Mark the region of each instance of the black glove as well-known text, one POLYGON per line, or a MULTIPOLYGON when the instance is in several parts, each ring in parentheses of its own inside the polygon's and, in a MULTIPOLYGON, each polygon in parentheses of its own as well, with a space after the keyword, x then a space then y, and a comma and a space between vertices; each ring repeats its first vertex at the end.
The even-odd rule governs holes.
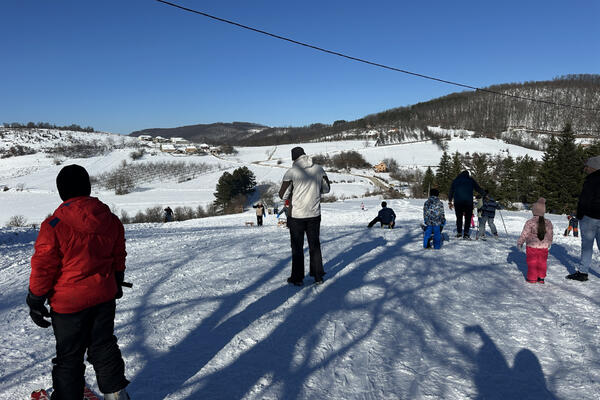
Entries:
POLYGON ((115 277, 117 285, 117 293, 115 297, 117 299, 118 299, 122 298, 123 294, 122 287, 124 280, 124 271, 115 271, 115 277))
POLYGON ((43 318, 45 317, 50 317, 50 314, 48 310, 45 305, 46 296, 38 296, 34 295, 30 290, 29 292, 26 301, 30 309, 30 316, 34 323, 43 328, 48 328, 52 323, 43 318))

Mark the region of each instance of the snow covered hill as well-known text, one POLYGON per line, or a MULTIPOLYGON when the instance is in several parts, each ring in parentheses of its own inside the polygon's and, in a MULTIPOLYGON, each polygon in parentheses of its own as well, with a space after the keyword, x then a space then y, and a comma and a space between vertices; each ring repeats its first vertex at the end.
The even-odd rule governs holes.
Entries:
MULTIPOLYGON (((291 271, 288 230, 277 227, 273 215, 268 215, 262 228, 244 226, 245 221, 254 219, 253 212, 164 224, 126 224, 128 258, 126 276, 134 285, 117 304, 116 333, 124 356, 133 399, 567 399, 600 399, 600 339, 597 333, 600 291, 598 272, 592 271, 588 283, 568 281, 563 277, 574 269, 579 257, 579 239, 559 235, 566 224, 564 217, 549 215, 556 232, 550 254, 546 285, 525 283, 525 256, 513 247, 529 212, 504 212, 496 218, 500 239, 468 242, 451 238, 440 251, 424 250, 421 243, 422 200, 393 200, 389 202, 398 215, 397 229, 365 228, 379 207, 380 198, 369 198, 324 204, 321 238, 326 275, 324 285, 314 286, 308 276, 300 289, 285 282, 291 271), (361 200, 368 210, 361 211, 361 200)), ((35 229, 0 229, 0 314, 2 338, 0 349, 0 399, 23 399, 35 388, 49 386, 53 345, 52 331, 39 328, 30 321, 25 301, 35 229)), ((96 387, 92 367, 86 368, 86 380, 96 387)), ((450 228, 455 217, 446 209, 450 228)), ((594 266, 600 262, 595 253, 594 266)))
MULTIPOLYGON (((26 217, 28 224, 38 224, 61 203, 55 185, 55 177, 64 165, 76 163, 85 167, 92 177, 116 169, 124 163, 134 164, 160 162, 181 162, 210 165, 210 170, 187 181, 169 180, 146 182, 127 195, 120 195, 97 186, 92 186, 92 195, 99 197, 110 206, 118 216, 123 210, 131 216, 152 206, 170 207, 185 206, 195 208, 213 203, 216 183, 225 170, 230 172, 241 166, 247 166, 255 175, 259 183, 279 183, 285 171, 291 164, 290 151, 295 145, 266 146, 262 147, 237 147, 238 154, 215 157, 211 155, 176 156, 165 153, 148 153, 141 159, 132 162, 131 155, 133 150, 131 140, 137 139, 102 133, 84 133, 44 130, 37 129, 28 133, 11 130, 4 131, 0 144, 4 148, 17 145, 30 147, 36 150, 35 154, 0 159, 0 226, 5 225, 10 218, 19 215, 26 217), (46 152, 58 144, 91 143, 104 145, 104 154, 86 158, 61 158, 58 163, 55 155, 46 152)), ((385 158, 393 158, 402 168, 419 168, 423 170, 428 166, 437 166, 443 151, 430 141, 424 141, 375 147, 372 142, 357 141, 330 142, 301 144, 309 155, 320 154, 332 155, 342 151, 355 150, 362 154, 370 164, 380 163, 385 158)), ((528 155, 540 160, 542 153, 496 140, 470 137, 448 130, 448 152, 475 153, 473 152, 518 156, 528 155)), ((361 197, 368 191, 375 189, 373 182, 367 177, 375 175, 371 170, 357 170, 350 173, 328 173, 333 183, 332 194, 339 198, 361 197)))

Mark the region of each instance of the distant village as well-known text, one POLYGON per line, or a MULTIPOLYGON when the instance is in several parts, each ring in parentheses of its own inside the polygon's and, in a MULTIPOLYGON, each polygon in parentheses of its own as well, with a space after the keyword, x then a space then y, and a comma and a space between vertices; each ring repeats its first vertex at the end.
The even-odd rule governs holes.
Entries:
POLYGON ((201 155, 206 154, 210 154, 217 155, 221 153, 221 148, 216 146, 211 146, 207 144, 195 144, 186 139, 179 137, 166 138, 159 136, 153 137, 149 135, 139 135, 138 140, 144 145, 159 150, 166 153, 179 154, 197 154, 201 155))

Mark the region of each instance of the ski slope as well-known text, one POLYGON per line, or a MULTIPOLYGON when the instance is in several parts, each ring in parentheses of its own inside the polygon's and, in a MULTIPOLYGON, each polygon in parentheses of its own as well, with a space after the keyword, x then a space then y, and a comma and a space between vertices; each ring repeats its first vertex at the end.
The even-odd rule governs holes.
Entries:
MULTIPOLYGON (((451 238, 440 251, 422 249, 421 235, 422 200, 388 200, 398 217, 396 230, 365 228, 379 208, 379 197, 323 204, 321 237, 326 283, 316 287, 307 276, 303 288, 286 284, 291 262, 288 232, 268 214, 263 228, 243 226, 245 221, 255 220, 253 212, 164 224, 126 224, 127 252, 126 279, 134 284, 117 303, 116 332, 125 359, 127 375, 132 382, 128 389, 133 399, 300 399, 600 399, 600 338, 597 326, 600 315, 599 257, 596 251, 589 282, 567 281, 564 276, 573 271, 579 257, 580 239, 560 235, 568 223, 564 216, 548 216, 554 224, 556 235, 550 253, 546 285, 525 283, 525 255, 513 247, 530 212, 501 212, 508 235, 498 214, 495 221, 501 238, 469 242, 451 238)), ((0 347, 0 399, 25 399, 33 389, 50 386, 54 342, 51 330, 39 328, 29 319, 25 298, 36 230, 24 228, 0 229, 0 312, 2 343, 0 347)), ((97 390, 92 367, 88 366, 85 379, 97 390)), ((448 232, 456 220, 447 208, 448 232)))

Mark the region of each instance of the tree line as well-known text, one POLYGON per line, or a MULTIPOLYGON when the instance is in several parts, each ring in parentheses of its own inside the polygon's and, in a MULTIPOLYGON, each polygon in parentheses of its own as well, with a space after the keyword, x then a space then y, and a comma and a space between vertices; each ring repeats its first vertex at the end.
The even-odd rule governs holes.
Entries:
POLYGON ((571 124, 566 124, 560 135, 552 136, 541 161, 537 161, 526 155, 522 157, 506 157, 475 153, 460 154, 456 152, 450 156, 445 150, 442 155, 436 172, 430 167, 425 171, 421 185, 421 194, 426 198, 429 187, 437 187, 446 198, 452 181, 462 170, 469 170, 471 175, 485 191, 506 205, 516 202, 530 204, 540 197, 546 198, 546 205, 548 212, 561 214, 569 213, 575 209, 585 176, 583 167, 588 157, 600 155, 600 142, 587 146, 577 145, 571 124))
POLYGON ((3 123, 4 128, 13 128, 17 129, 21 128, 36 129, 34 128, 43 129, 51 129, 72 131, 85 132, 95 132, 94 128, 90 126, 84 127, 79 126, 81 125, 74 124, 62 126, 57 125, 46 122, 37 122, 39 123, 30 122, 23 124, 16 122, 11 123, 3 123))

